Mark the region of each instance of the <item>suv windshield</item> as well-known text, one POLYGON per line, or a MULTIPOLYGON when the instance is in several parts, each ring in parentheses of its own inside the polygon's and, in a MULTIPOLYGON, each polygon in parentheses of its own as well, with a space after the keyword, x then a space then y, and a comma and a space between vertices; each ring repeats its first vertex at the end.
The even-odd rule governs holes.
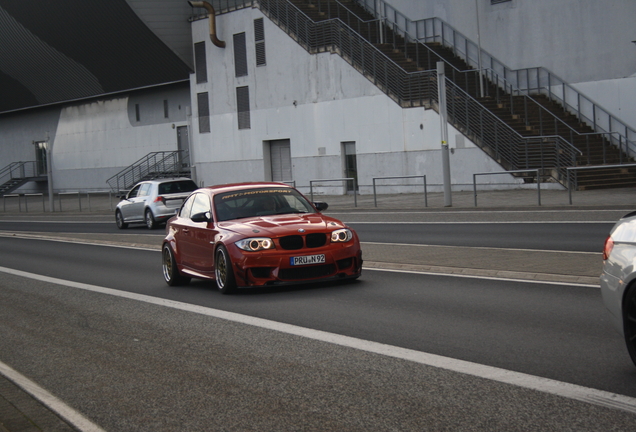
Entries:
POLYGON ((262 189, 255 189, 235 191, 219 194, 214 197, 214 203, 218 220, 222 221, 234 219, 278 214, 299 213, 315 213, 314 209, 309 202, 296 191, 292 189, 284 188, 264 188, 262 189))

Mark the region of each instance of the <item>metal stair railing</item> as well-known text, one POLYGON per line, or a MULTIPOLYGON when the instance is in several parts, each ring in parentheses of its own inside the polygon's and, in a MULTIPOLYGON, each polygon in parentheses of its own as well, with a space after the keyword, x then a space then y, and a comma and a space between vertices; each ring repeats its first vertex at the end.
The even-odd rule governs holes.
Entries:
POLYGON ((588 165, 596 164, 617 163, 621 164, 629 162, 628 157, 630 153, 628 142, 625 141, 625 137, 615 132, 599 132, 583 133, 577 130, 556 115, 530 95, 522 94, 510 83, 490 70, 487 78, 496 88, 493 96, 494 102, 506 105, 509 114, 518 116, 525 121, 525 126, 530 126, 529 118, 533 115, 538 117, 539 126, 536 131, 538 135, 560 135, 573 144, 578 142, 585 141, 583 145, 584 150, 582 160, 588 165), (603 150, 600 161, 593 159, 589 142, 594 139, 600 139, 603 150), (608 145, 612 145, 618 149, 616 156, 618 161, 608 160, 608 145))
POLYGON ((4 194, 7 193, 8 188, 4 186, 9 186, 13 182, 41 176, 41 170, 39 169, 39 165, 37 161, 21 161, 17 162, 14 162, 6 166, 0 170, 0 194, 4 194))
POLYGON ((451 80, 447 79, 447 108, 449 119, 458 129, 468 136, 493 158, 509 170, 516 170, 541 169, 545 175, 549 175, 559 181, 566 183, 569 175, 567 167, 576 166, 576 158, 583 153, 560 135, 552 135, 524 137, 490 111, 484 108, 480 103, 451 80))
POLYGON ((511 69, 486 51, 481 50, 481 63, 479 58, 480 52, 478 45, 439 18, 430 18, 412 21, 383 0, 355 0, 372 13, 384 20, 392 27, 394 32, 409 35, 414 39, 428 43, 436 42, 451 49, 470 66, 478 70, 480 62, 485 75, 493 74, 503 78, 506 82, 510 83, 518 94, 533 95, 541 94, 559 103, 569 112, 591 127, 594 131, 607 137, 615 145, 621 149, 625 149, 629 157, 636 157, 636 131, 626 123, 618 118, 547 69, 542 67, 518 69, 511 69))
MULTIPOLYGON (((314 22, 296 7, 283 0, 260 0, 260 5, 266 14, 276 22, 310 52, 335 51, 395 100, 402 105, 418 100, 438 101, 436 71, 407 72, 378 49, 340 20, 336 19, 314 22)), ((450 117, 456 127, 478 140, 483 148, 493 148, 493 157, 513 169, 527 169, 531 168, 556 169, 559 178, 565 180, 565 167, 575 163, 575 158, 582 153, 561 136, 544 136, 525 138, 488 110, 454 83, 451 87, 455 93, 447 99, 462 97, 465 102, 462 110, 471 115, 462 116, 457 108, 450 117), (470 122, 479 117, 480 123, 478 127, 470 122), (518 145, 521 151, 514 150, 514 145, 518 145), (476 129, 479 133, 473 134, 476 129)), ((450 65, 456 76, 462 72, 450 65)))
POLYGON ((148 179, 165 177, 181 173, 185 171, 189 171, 189 153, 184 150, 178 150, 176 151, 168 151, 152 152, 132 164, 106 180, 113 191, 118 192, 130 189, 135 184, 140 181, 148 179))
MULTIPOLYGON (((344 7, 337 9, 341 19, 336 18, 315 22, 288 0, 260 0, 254 4, 310 53, 325 52, 336 52, 389 96, 402 106, 434 105, 437 101, 437 78, 435 70, 408 72, 372 43, 398 44, 397 33, 383 30, 372 33, 373 27, 380 28, 380 20, 365 21, 344 7)), ((541 169, 545 171, 553 170, 552 176, 561 181, 566 181, 567 175, 565 168, 576 164, 576 157, 582 153, 561 136, 554 135, 526 137, 522 136, 458 86, 454 84, 448 86, 454 94, 449 100, 463 100, 461 108, 455 103, 449 117, 455 126, 471 137, 497 160, 509 169, 541 169)), ((476 76, 477 70, 461 71, 441 57, 430 48, 416 40, 411 40, 404 31, 404 47, 413 42, 430 61, 445 61, 449 82, 463 81, 465 85, 476 76)), ((312 0, 319 7, 322 0, 312 0)))

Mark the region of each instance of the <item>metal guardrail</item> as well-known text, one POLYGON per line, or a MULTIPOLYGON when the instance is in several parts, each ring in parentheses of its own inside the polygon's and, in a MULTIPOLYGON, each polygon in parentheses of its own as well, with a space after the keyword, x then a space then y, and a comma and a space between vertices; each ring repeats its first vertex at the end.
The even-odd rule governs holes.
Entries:
POLYGON ((477 176, 488 175, 511 174, 519 173, 532 172, 536 174, 537 182, 538 206, 541 206, 541 189, 540 187, 541 183, 539 174, 540 170, 536 169, 529 170, 521 170, 507 171, 497 172, 481 173, 477 173, 473 174, 473 180, 474 202, 474 206, 477 207, 477 187, 476 178, 477 176))
MULTIPOLYGON (((411 176, 398 176, 380 177, 376 177, 372 178, 373 184, 374 206, 377 207, 376 186, 376 180, 391 179, 400 179, 417 178, 421 178, 423 179, 425 207, 428 207, 427 193, 427 189, 426 176, 424 175, 413 175, 411 176)), ((413 184, 409 184, 407 185, 390 185, 393 186, 417 186, 413 184)))
MULTIPOLYGON (((98 195, 108 195, 109 210, 114 211, 113 200, 113 193, 110 191, 106 192, 102 191, 79 191, 54 193, 53 210, 48 210, 61 212, 70 210, 65 210, 66 206, 63 207, 63 202, 70 207, 72 202, 77 204, 73 207, 81 212, 85 211, 92 212, 93 208, 91 201, 91 196, 98 195), (77 196, 77 201, 62 200, 66 196, 77 196), (57 201, 57 209, 54 207, 57 201), (83 199, 86 205, 83 206, 83 199), (57 194, 57 199, 54 198, 57 194)), ((41 193, 22 193, 18 194, 9 194, 2 196, 3 212, 6 212, 7 203, 7 199, 12 200, 17 198, 18 204, 18 210, 21 214, 24 205, 24 211, 28 213, 30 198, 37 197, 41 197, 42 201, 42 212, 46 212, 46 199, 49 194, 41 193)))
POLYGON ((353 181, 354 186, 353 190, 354 200, 354 206, 357 207, 357 183, 355 178, 339 178, 337 179, 318 179, 310 180, 310 195, 312 203, 313 203, 314 199, 313 198, 313 183, 323 182, 348 181, 353 181))
POLYGON ((571 167, 567 168, 568 174, 568 178, 567 186, 568 192, 569 204, 572 205, 572 183, 574 183, 574 187, 576 187, 576 181, 571 182, 571 177, 569 174, 573 172, 576 173, 577 171, 586 170, 608 169, 617 168, 636 167, 636 164, 620 164, 616 165, 603 165, 593 166, 575 167, 571 167))

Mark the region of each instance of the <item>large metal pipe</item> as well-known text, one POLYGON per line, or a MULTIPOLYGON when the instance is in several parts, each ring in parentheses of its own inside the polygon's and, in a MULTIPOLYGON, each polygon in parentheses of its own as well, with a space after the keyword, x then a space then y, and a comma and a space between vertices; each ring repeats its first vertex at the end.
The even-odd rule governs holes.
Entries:
POLYGON ((214 45, 221 48, 225 48, 227 44, 223 41, 219 40, 216 34, 216 24, 215 20, 216 18, 215 11, 212 5, 205 1, 188 1, 191 7, 195 7, 204 8, 208 11, 209 24, 210 32, 210 38, 214 45))

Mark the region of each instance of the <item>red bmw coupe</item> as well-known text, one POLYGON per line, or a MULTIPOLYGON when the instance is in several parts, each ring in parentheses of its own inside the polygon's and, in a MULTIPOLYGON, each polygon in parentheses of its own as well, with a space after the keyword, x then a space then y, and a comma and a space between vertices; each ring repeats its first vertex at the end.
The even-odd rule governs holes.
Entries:
POLYGON ((216 186, 198 189, 188 197, 176 215, 168 221, 162 248, 162 268, 165 281, 170 285, 187 284, 191 278, 213 279, 222 293, 227 294, 239 287, 248 287, 358 278, 361 274, 362 262, 360 243, 356 232, 337 219, 321 214, 328 207, 326 203, 311 203, 293 187, 278 183, 242 183, 216 186))

